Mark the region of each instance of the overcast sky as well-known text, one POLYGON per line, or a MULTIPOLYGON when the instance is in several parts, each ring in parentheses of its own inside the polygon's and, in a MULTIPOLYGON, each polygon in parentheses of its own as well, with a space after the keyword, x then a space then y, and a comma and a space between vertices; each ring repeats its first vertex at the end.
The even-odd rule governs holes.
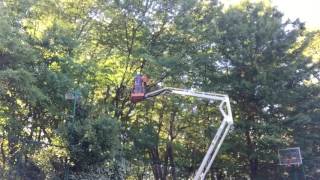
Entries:
MULTIPOLYGON (((284 13, 286 19, 287 18, 294 19, 299 18, 301 21, 305 22, 307 27, 310 28, 315 28, 320 29, 320 0, 271 0, 272 4, 278 7, 279 10, 284 13)), ((227 5, 228 5, 240 2, 242 0, 219 0, 222 2, 227 5)), ((253 1, 260 1, 258 0, 250 0, 253 1)))

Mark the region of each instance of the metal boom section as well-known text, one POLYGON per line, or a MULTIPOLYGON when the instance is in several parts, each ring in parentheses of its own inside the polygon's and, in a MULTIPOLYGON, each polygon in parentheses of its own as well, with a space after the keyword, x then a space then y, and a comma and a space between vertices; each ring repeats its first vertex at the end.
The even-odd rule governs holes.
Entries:
POLYGON ((145 94, 145 98, 149 98, 163 94, 167 93, 171 93, 186 96, 190 96, 207 99, 211 100, 220 101, 219 109, 223 117, 222 122, 214 138, 211 143, 205 156, 203 159, 201 164, 194 177, 194 180, 203 180, 208 172, 226 136, 230 129, 233 124, 233 119, 231 110, 230 101, 228 95, 222 94, 202 92, 198 92, 182 89, 167 87, 145 94))

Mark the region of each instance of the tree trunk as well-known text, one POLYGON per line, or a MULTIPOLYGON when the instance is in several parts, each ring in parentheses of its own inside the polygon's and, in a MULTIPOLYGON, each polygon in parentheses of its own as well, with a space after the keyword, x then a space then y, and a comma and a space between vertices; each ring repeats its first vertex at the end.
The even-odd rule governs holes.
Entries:
POLYGON ((257 158, 253 158, 255 159, 251 159, 249 164, 250 166, 250 178, 253 180, 257 178, 258 163, 258 162, 257 158))
POLYGON ((217 180, 223 180, 224 179, 224 175, 222 171, 218 171, 217 178, 217 180))
POLYGON ((174 123, 176 115, 176 111, 175 111, 172 113, 171 114, 169 126, 169 142, 167 144, 167 148, 168 156, 170 161, 171 171, 172 179, 175 180, 177 179, 175 165, 174 160, 173 145, 173 141, 176 136, 174 133, 174 123))
POLYGON ((164 177, 167 177, 168 173, 168 161, 169 157, 168 152, 168 148, 167 148, 165 156, 164 169, 164 174, 163 172, 164 177))
POLYGON ((155 148, 152 148, 150 153, 151 155, 152 165, 152 169, 154 176, 155 179, 158 180, 165 180, 165 176, 164 178, 162 171, 161 164, 159 156, 158 150, 155 146, 155 148))
POLYGON ((171 171, 172 179, 175 180, 177 179, 175 165, 174 160, 173 149, 172 142, 169 142, 167 145, 168 156, 170 161, 171 171))
POLYGON ((255 178, 256 180, 257 175, 258 165, 258 161, 257 157, 252 157, 253 153, 254 155, 255 148, 250 135, 250 131, 248 129, 245 133, 247 144, 248 149, 247 154, 249 162, 250 172, 250 179, 254 180, 255 178))

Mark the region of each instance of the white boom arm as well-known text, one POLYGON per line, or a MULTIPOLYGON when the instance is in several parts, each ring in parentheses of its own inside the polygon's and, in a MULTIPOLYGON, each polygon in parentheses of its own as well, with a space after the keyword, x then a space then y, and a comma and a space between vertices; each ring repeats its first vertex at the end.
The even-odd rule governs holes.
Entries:
POLYGON ((167 87, 166 88, 160 89, 146 94, 144 98, 148 98, 152 97, 166 93, 170 93, 182 95, 208 99, 211 100, 220 101, 219 109, 223 117, 222 123, 221 124, 213 140, 212 141, 206 154, 202 161, 202 162, 194 177, 194 180, 203 180, 210 169, 211 166, 228 132, 233 124, 233 120, 230 103, 228 95, 214 93, 198 92, 182 89, 167 87))

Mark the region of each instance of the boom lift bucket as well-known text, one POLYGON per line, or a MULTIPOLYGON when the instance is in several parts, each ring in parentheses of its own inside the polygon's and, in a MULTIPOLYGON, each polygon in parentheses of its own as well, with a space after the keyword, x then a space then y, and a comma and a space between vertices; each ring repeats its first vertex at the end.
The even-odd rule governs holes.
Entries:
POLYGON ((145 96, 146 91, 146 87, 148 80, 149 79, 145 76, 137 75, 134 80, 134 84, 133 88, 131 92, 131 102, 136 103, 143 100, 145 96))

